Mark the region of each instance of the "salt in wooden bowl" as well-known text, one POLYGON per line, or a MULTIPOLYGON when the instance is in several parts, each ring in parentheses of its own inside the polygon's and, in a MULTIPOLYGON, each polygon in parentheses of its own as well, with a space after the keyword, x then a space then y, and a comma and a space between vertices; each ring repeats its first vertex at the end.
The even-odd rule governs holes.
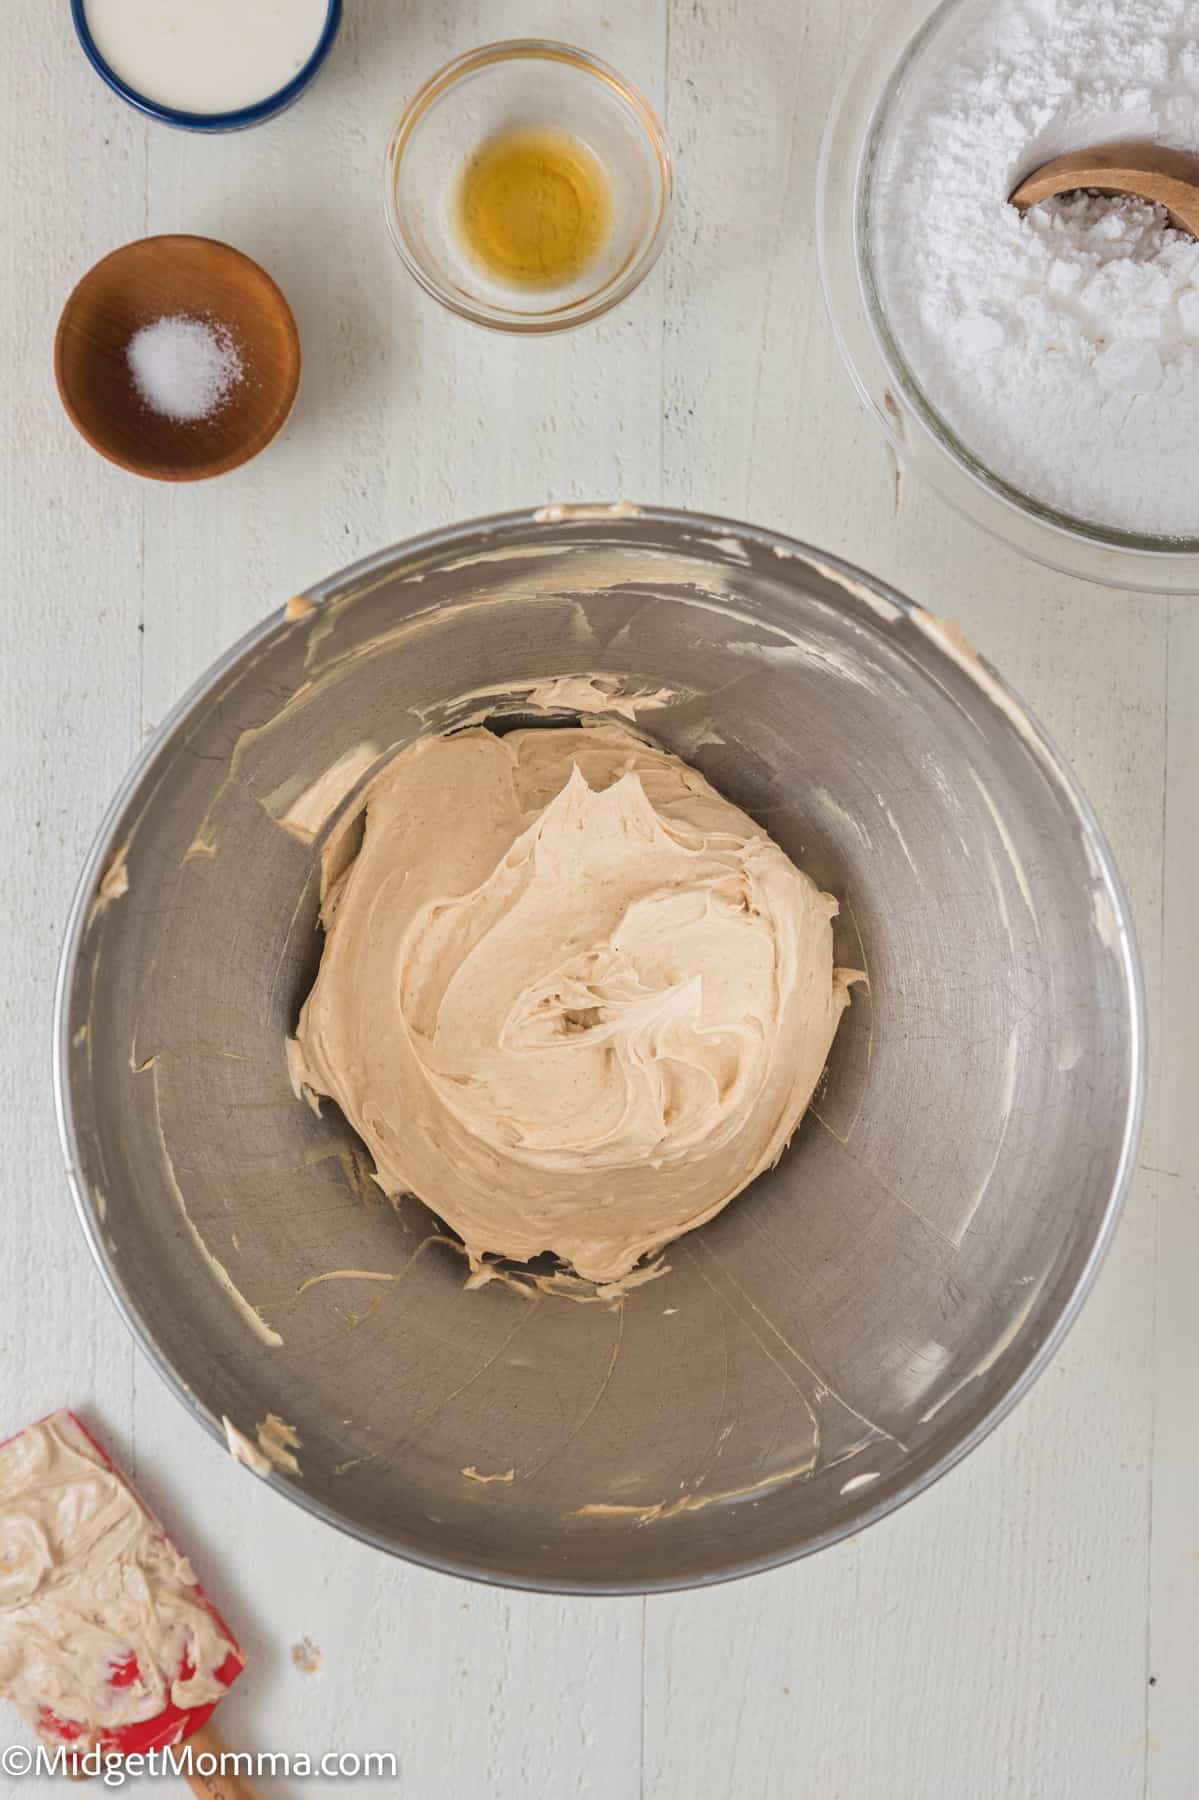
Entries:
POLYGON ((107 459, 139 475, 165 481, 195 481, 224 473, 252 459, 274 438, 288 418, 298 391, 302 355, 294 317, 280 289, 259 265, 229 245, 204 237, 176 234, 145 238, 113 251, 86 274, 68 299, 57 328, 54 370, 65 411, 85 439, 107 459), (159 319, 181 314, 227 330, 242 362, 242 375, 207 416, 191 420, 174 419, 152 409, 137 390, 128 361, 128 348, 135 332, 159 319))

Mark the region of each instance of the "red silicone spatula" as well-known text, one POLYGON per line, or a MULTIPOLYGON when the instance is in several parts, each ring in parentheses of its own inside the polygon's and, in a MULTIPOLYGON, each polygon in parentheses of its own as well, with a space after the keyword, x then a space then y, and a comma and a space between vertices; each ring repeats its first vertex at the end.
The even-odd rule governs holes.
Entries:
MULTIPOLYGON (((218 1701, 241 1673, 245 1659, 234 1637, 162 1527, 106 1452, 73 1414, 62 1410, 0 1444, 0 1692, 13 1700, 50 1746, 124 1756, 190 1743, 193 1765, 203 1750, 219 1756, 225 1747, 210 1720, 218 1701)), ((235 1775, 191 1773, 188 1778, 195 1793, 225 1800, 252 1800, 254 1789, 235 1775)))

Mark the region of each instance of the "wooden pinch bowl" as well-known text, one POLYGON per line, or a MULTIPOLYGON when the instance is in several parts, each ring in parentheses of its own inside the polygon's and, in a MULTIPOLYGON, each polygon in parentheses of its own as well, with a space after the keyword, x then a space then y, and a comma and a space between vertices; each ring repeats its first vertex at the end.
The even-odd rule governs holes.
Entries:
POLYGON ((55 346, 55 375, 64 409, 83 437, 107 459, 138 475, 163 481, 194 481, 218 475, 244 464, 265 448, 287 420, 297 395, 301 370, 300 342, 294 317, 280 289, 259 265, 226 243, 193 235, 160 235, 133 242, 109 254, 85 275, 68 299, 58 325, 55 346), (242 376, 210 416, 194 421, 176 421, 153 411, 137 392, 127 361, 127 346, 137 330, 161 317, 182 314, 226 327, 244 365, 242 376))

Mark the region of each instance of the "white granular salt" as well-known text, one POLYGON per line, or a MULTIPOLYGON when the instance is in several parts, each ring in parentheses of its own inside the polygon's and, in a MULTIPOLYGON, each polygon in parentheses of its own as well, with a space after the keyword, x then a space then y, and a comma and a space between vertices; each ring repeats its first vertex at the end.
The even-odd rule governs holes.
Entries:
POLYGON ((230 332, 223 325, 188 315, 167 315, 139 329, 128 344, 127 359, 134 384, 143 402, 156 413, 177 421, 190 422, 210 417, 225 401, 244 373, 241 358, 230 332))
POLYGON ((955 16, 932 37, 899 99, 874 190, 872 250, 884 311, 901 350, 929 401, 972 453, 998 477, 1060 511, 1097 524, 1144 534, 1199 536, 1199 243, 1170 227, 1162 210, 1128 198, 1074 195, 1043 203, 1021 217, 1006 198, 1024 175, 1051 156, 1126 140, 1159 142, 1182 152, 1199 153, 1199 15, 1195 0, 995 0, 953 35, 955 16))

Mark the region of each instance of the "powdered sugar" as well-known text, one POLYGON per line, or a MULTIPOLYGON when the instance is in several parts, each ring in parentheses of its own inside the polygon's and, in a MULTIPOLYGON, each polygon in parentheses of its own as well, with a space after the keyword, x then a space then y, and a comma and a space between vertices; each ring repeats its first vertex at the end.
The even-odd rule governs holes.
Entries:
POLYGON ((178 422, 192 422, 209 417, 221 406, 243 374, 242 361, 229 330, 222 325, 189 315, 168 315, 138 330, 128 345, 127 358, 134 384, 143 402, 154 411, 178 422))
POLYGON ((1199 536, 1199 244, 1171 227, 1161 210, 1131 199, 1076 195, 1041 204, 1022 217, 1006 198, 1022 176, 1051 156, 1117 141, 1156 141, 1199 156, 1199 45, 1193 0, 970 0, 935 31, 906 79, 886 141, 872 199, 872 253, 887 321, 926 397, 963 442, 994 474, 1063 512, 1095 523, 1139 533, 1199 536))

